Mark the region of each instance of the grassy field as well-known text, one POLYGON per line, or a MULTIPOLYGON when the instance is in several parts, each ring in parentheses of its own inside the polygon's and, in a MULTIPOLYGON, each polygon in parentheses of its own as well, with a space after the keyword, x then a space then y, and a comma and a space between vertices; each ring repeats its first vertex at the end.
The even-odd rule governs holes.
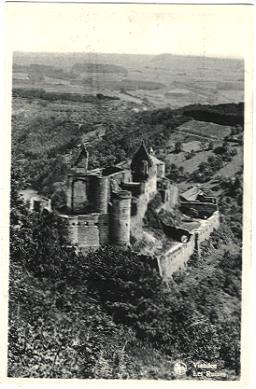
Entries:
POLYGON ((17 53, 14 58, 13 86, 25 88, 43 88, 48 91, 70 92, 77 93, 103 93, 117 95, 122 98, 121 90, 131 91, 138 100, 146 99, 156 107, 163 107, 168 106, 175 108, 194 103, 213 104, 243 101, 243 62, 237 60, 166 55, 162 56, 124 55, 83 54, 69 55, 25 54, 17 53), (73 69, 76 64, 84 64, 94 62, 109 67, 122 66, 123 73, 113 71, 112 73, 101 72, 97 68, 97 72, 80 70, 74 73, 73 69), (40 73, 35 64, 42 67, 40 73))
POLYGON ((226 136, 230 134, 231 127, 229 126, 225 126, 214 123, 208 122, 199 121, 195 120, 191 120, 179 126, 179 130, 185 133, 192 134, 208 138, 212 137, 212 138, 217 140, 220 139, 224 139, 225 137, 226 136))

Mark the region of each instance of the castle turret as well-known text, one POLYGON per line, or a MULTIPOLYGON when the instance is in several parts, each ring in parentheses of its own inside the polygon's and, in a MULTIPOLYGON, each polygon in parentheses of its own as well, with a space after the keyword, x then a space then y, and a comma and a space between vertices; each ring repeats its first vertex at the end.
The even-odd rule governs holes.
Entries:
POLYGON ((107 214, 108 210, 108 188, 109 186, 108 177, 101 176, 97 176, 95 179, 95 211, 101 214, 107 214))
POLYGON ((112 193, 112 199, 111 222, 111 240, 113 244, 120 245, 128 245, 130 241, 130 222, 131 200, 131 192, 124 190, 118 192, 112 193))
POLYGON ((156 193, 157 189, 157 171, 156 166, 146 148, 144 141, 143 140, 139 148, 132 158, 131 166, 132 174, 133 181, 136 182, 145 183, 145 193, 152 197, 156 193))
POLYGON ((144 141, 142 141, 140 146, 139 148, 134 155, 132 159, 131 166, 133 181, 138 182, 144 181, 146 180, 154 173, 152 169, 153 168, 153 164, 149 154, 147 151, 144 141))

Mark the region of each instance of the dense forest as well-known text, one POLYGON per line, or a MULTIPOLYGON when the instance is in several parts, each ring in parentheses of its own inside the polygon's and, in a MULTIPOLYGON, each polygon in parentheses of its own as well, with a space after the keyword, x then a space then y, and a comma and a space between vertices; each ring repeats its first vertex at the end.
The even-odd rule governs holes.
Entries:
POLYGON ((214 122, 218 124, 227 125, 234 125, 238 124, 243 126, 244 116, 244 106, 243 102, 238 104, 220 104, 215 106, 203 105, 197 105, 185 107, 184 112, 185 114, 194 118, 195 119, 205 121, 214 122))

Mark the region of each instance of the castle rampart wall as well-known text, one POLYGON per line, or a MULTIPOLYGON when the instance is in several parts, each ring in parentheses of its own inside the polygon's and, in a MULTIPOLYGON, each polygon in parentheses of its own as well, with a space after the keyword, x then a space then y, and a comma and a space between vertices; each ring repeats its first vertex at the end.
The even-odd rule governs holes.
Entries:
POLYGON ((84 215, 64 216, 60 215, 66 218, 68 225, 70 243, 75 246, 78 246, 82 248, 93 248, 97 249, 100 245, 100 237, 99 228, 100 224, 99 219, 100 215, 96 213, 92 214, 84 215))
POLYGON ((219 216, 219 211, 215 211, 209 218, 204 220, 200 220, 200 226, 197 230, 196 232, 198 233, 198 242, 200 243, 204 241, 209 239, 210 235, 214 230, 214 229, 218 229, 219 225, 220 225, 219 216))
POLYGON ((195 244, 194 235, 192 235, 189 241, 185 243, 178 243, 158 257, 158 264, 161 277, 165 280, 171 277, 174 272, 181 270, 186 266, 188 260, 194 251, 195 244))
POLYGON ((197 248, 196 245, 200 245, 203 241, 208 240, 212 232, 219 227, 219 211, 216 211, 212 216, 205 220, 200 220, 200 226, 197 230, 193 231, 189 241, 185 243, 178 243, 158 257, 158 262, 160 274, 164 279, 170 278, 174 272, 181 270, 186 266, 187 262, 194 251, 197 248))

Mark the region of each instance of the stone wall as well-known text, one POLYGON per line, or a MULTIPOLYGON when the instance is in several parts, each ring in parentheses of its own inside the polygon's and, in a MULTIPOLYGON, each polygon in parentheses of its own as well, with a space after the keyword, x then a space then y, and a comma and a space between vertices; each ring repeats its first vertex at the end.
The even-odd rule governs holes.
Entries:
POLYGON ((156 167, 157 171, 157 177, 160 178, 161 178, 165 177, 165 163, 158 163, 156 167))
POLYGON ((219 225, 220 225, 219 216, 219 211, 215 211, 209 218, 204 220, 200 220, 200 226, 196 231, 198 234, 198 242, 200 243, 204 241, 209 239, 210 235, 214 230, 214 229, 218 229, 219 225))
POLYGON ((67 205, 66 203, 67 207, 67 208, 71 210, 72 208, 72 185, 73 177, 72 175, 68 175, 67 182, 66 193, 67 205))
POLYGON ((42 209, 47 209, 48 211, 52 211, 51 202, 51 200, 49 199, 38 196, 34 196, 36 197, 32 197, 28 203, 30 212, 31 211, 41 212, 44 210, 42 209))
POLYGON ((110 215, 110 237, 111 243, 118 245, 128 245, 130 242, 130 225, 131 215, 130 217, 131 211, 131 192, 123 190, 112 194, 112 203, 110 215))
POLYGON ((145 193, 146 193, 151 197, 149 198, 153 198, 157 190, 157 179, 156 175, 153 175, 146 180, 148 181, 145 181, 145 193))
POLYGON ((100 245, 104 245, 109 243, 110 236, 109 235, 109 215, 107 214, 101 214, 99 217, 99 237, 100 245))
POLYGON ((131 216, 131 232, 133 236, 137 239, 141 239, 143 232, 143 219, 147 210, 149 201, 152 199, 152 193, 148 193, 146 190, 144 193, 132 200, 135 201, 136 208, 136 212, 133 212, 131 216))
POLYGON ((108 178, 106 177, 96 177, 95 190, 94 194, 95 200, 94 204, 95 206, 95 211, 100 213, 103 214, 107 214, 108 210, 108 200, 109 196, 108 193, 109 189, 109 185, 108 178))
POLYGON ((158 262, 159 271, 162 278, 166 280, 171 277, 174 272, 181 270, 186 266, 188 260, 194 251, 195 244, 194 235, 192 235, 189 241, 185 243, 181 243, 177 242, 174 246, 167 250, 160 256, 157 258, 158 262))
POLYGON ((169 197, 168 202, 170 207, 173 208, 178 205, 179 201, 179 193, 178 186, 174 184, 170 184, 169 191, 169 197))
POLYGON ((198 247, 200 253, 200 244, 204 241, 209 239, 210 235, 213 231, 219 227, 219 211, 216 211, 212 216, 205 220, 200 220, 200 227, 195 230, 191 232, 191 236, 188 242, 182 243, 177 242, 173 246, 158 257, 158 263, 160 274, 164 279, 170 278, 174 272, 181 270, 186 266, 187 262, 194 251, 198 247))
POLYGON ((134 182, 123 182, 125 183, 121 183, 121 188, 125 190, 127 190, 131 192, 133 196, 138 196, 142 194, 145 190, 145 185, 144 183, 134 182))
POLYGON ((75 212, 77 212, 84 209, 87 206, 88 202, 86 187, 86 183, 85 179, 75 179, 72 184, 73 188, 72 193, 72 210, 75 212))
POLYGON ((72 245, 81 247, 82 248, 86 248, 90 247, 96 249, 100 246, 99 219, 100 214, 94 213, 93 214, 83 215, 65 216, 61 216, 66 218, 68 223, 68 228, 70 240, 72 245))

